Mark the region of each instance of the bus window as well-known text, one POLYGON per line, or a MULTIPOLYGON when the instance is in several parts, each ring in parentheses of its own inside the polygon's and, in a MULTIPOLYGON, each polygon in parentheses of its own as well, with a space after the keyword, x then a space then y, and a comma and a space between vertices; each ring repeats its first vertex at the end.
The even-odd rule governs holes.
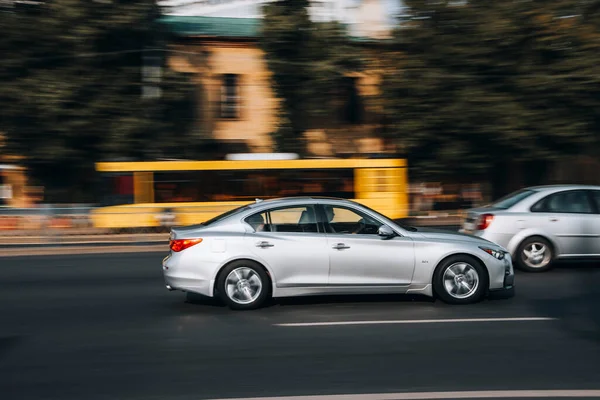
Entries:
POLYGON ((134 196, 133 173, 119 173, 117 174, 108 174, 103 177, 103 186, 104 192, 102 198, 102 205, 107 206, 123 204, 132 204, 134 200, 134 196))
POLYGON ((354 198, 354 173, 352 169, 334 169, 318 170, 307 169, 303 170, 253 170, 197 171, 165 172, 155 172, 154 177, 155 203, 186 202, 230 201, 251 201, 257 198, 269 198, 293 196, 322 196, 348 198, 354 198))

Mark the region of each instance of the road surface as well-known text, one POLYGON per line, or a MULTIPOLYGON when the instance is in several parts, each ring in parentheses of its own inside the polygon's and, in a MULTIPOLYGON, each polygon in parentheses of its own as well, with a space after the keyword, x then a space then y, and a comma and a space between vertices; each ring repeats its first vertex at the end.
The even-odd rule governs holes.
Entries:
MULTIPOLYGON (((545 274, 517 274, 515 298, 488 300, 473 306, 450 306, 423 298, 400 296, 332 297, 289 299, 252 312, 233 312, 213 301, 164 290, 160 263, 163 254, 151 253, 121 254, 0 258, 0 391, 2 399, 206 399, 211 398, 365 394, 367 400, 379 398, 372 393, 405 393, 392 398, 411 398, 415 392, 525 390, 600 390, 600 269, 592 265, 566 265, 545 274)), ((526 392, 515 392, 509 396, 498 392, 498 398, 525 396, 526 392)))

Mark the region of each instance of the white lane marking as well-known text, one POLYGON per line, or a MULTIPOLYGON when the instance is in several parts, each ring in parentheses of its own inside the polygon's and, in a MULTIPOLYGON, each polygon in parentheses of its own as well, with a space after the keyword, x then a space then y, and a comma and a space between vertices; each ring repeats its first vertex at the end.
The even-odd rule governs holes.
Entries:
POLYGON ((274 324, 275 326, 288 327, 305 327, 328 326, 355 325, 367 325, 390 324, 422 324, 445 323, 466 323, 489 322, 512 322, 535 321, 546 321, 555 320, 554 318, 542 317, 519 317, 517 318, 482 318, 460 319, 449 319, 405 320, 377 320, 371 321, 367 320, 363 321, 343 321, 321 322, 291 323, 286 323, 274 324))
POLYGON ((409 400, 432 399, 465 399, 488 398, 559 398, 563 397, 574 398, 591 398, 600 397, 600 390, 506 390, 504 391, 466 391, 444 392, 385 393, 375 394, 358 394, 336 395, 291 396, 242 398, 218 399, 212 400, 409 400))

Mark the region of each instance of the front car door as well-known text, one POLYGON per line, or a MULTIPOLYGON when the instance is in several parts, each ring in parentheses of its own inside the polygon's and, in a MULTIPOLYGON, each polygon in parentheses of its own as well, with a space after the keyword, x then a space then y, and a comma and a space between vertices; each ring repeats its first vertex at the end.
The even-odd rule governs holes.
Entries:
POLYGON ((561 256, 574 257, 588 255, 592 253, 595 246, 594 242, 598 240, 598 231, 595 231, 591 218, 594 214, 590 198, 585 190, 568 190, 551 194, 541 200, 533 206, 531 210, 536 220, 536 225, 552 236, 559 246, 561 256))
POLYGON ((275 276, 273 280, 276 286, 282 288, 323 287, 327 286, 329 271, 329 261, 327 244, 317 222, 315 205, 293 205, 258 212, 246 218, 245 222, 252 226, 255 232, 247 234, 245 239, 250 250, 261 262, 268 266, 275 276))
POLYGON ((590 222, 592 226, 592 230, 597 235, 593 241, 593 256, 600 256, 600 190, 590 190, 589 192, 592 202, 594 206, 594 214, 590 218, 590 222))
POLYGON ((324 222, 323 226, 326 231, 330 264, 329 281, 329 287, 345 287, 352 286, 370 288, 379 287, 383 289, 410 285, 414 270, 414 248, 412 238, 398 236, 390 239, 384 239, 378 235, 378 230, 384 223, 371 216, 362 210, 347 206, 324 204, 320 205, 321 215, 324 222))

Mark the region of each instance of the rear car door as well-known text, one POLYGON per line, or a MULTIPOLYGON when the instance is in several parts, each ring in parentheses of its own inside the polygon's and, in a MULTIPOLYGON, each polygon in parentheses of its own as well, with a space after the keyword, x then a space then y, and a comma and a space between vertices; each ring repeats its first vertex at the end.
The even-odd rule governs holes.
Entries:
POLYGON ((246 218, 245 221, 254 228, 254 232, 246 235, 245 239, 250 250, 258 259, 269 267, 274 275, 274 284, 278 287, 321 287, 327 285, 329 273, 329 263, 327 243, 323 234, 319 234, 319 229, 314 205, 293 205, 261 211, 246 218))
POLYGON ((378 234, 379 227, 383 224, 360 210, 351 207, 323 204, 321 214, 325 221, 324 227, 327 233, 327 241, 330 264, 329 281, 329 287, 342 286, 385 287, 410 285, 414 270, 414 247, 412 239, 405 237, 395 237, 391 239, 383 239, 378 234))
POLYGON ((532 206, 531 210, 536 219, 536 225, 553 237, 560 248, 561 256, 583 256, 593 254, 596 242, 598 238, 598 232, 594 228, 592 220, 594 209, 587 192, 583 190, 567 190, 548 195, 532 206))

